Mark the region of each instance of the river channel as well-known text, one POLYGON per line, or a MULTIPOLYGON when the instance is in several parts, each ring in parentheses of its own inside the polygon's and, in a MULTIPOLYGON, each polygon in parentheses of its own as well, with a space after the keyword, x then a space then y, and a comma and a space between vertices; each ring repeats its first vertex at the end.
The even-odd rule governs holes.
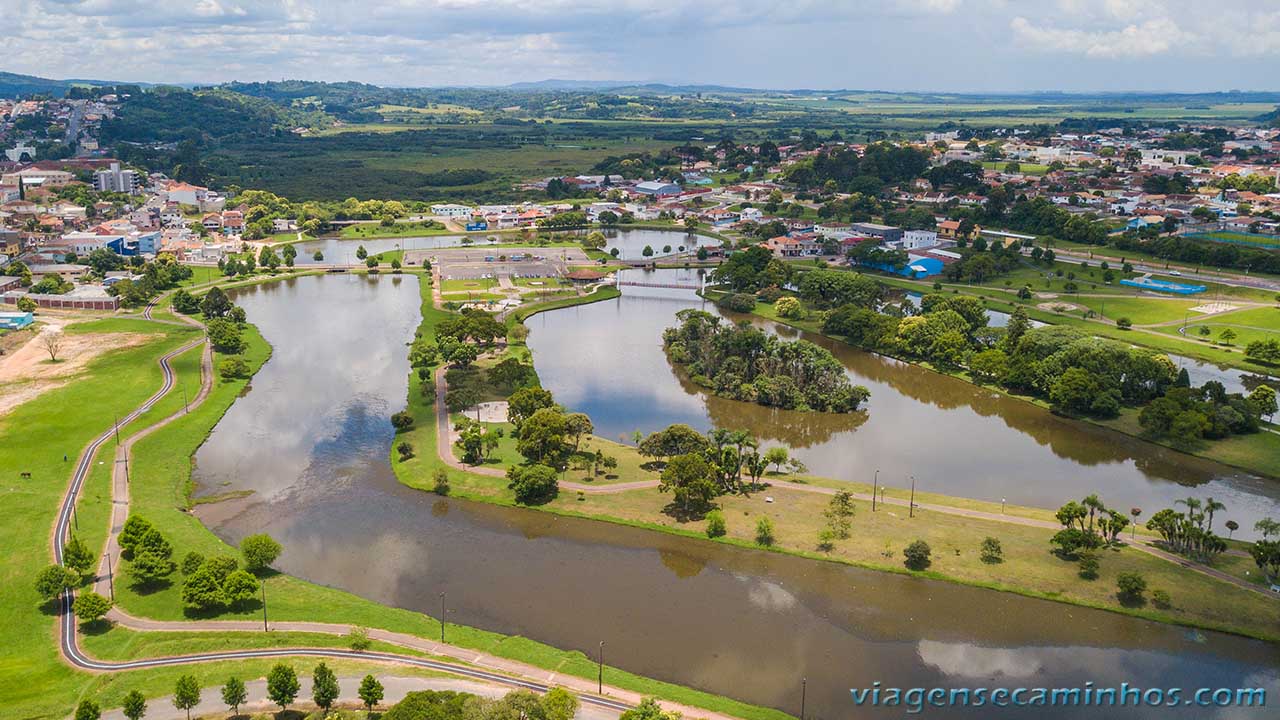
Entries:
MULTIPOLYGON (((387 461, 394 432, 387 418, 404 403, 407 377, 406 343, 418 321, 417 277, 328 275, 298 278, 236 290, 234 298, 275 349, 273 355, 197 453, 195 478, 202 494, 251 489, 249 497, 200 507, 201 518, 220 536, 234 543, 247 534, 267 531, 284 543, 279 569, 311 581, 342 588, 379 602, 431 613, 447 591, 450 620, 592 653, 603 640, 609 665, 799 714, 802 677, 807 679, 808 718, 898 717, 902 712, 855 707, 848 690, 877 682, 901 687, 1066 686, 1128 682, 1141 687, 1262 686, 1280 694, 1280 651, 1272 645, 996 592, 748 550, 619 526, 438 497, 399 486, 387 461)), ((892 469, 914 457, 939 462, 946 455, 925 449, 958 427, 970 441, 951 441, 948 473, 917 472, 941 492, 1058 483, 1064 496, 1077 493, 1070 474, 1160 464, 1129 449, 1106 454, 1051 418, 1010 420, 996 399, 981 401, 923 375, 890 381, 894 367, 877 361, 867 366, 874 399, 867 417, 836 428, 804 426, 773 432, 805 450, 812 469, 837 476, 873 462, 892 469), (977 457, 1011 452, 1005 443, 1040 447, 1044 467, 1009 484, 1017 464, 1006 458, 994 479, 977 457), (964 412, 965 422, 956 426, 896 405, 932 407, 940 416, 964 412), (887 448, 884 457, 859 437, 870 429, 887 448), (851 443, 852 460, 841 460, 836 445, 851 443), (943 483, 970 474, 969 485, 943 483), (911 442, 889 442, 898 433, 911 442)), ((598 425, 619 432, 656 427, 675 419, 706 420, 731 411, 681 387, 665 363, 648 362, 671 313, 696 301, 630 293, 619 300, 540 315, 530 321, 538 369, 561 402, 576 409, 594 408, 610 379, 617 412, 592 411, 598 425), (571 367, 566 358, 545 348, 560 324, 577 327, 579 388, 570 390, 557 367, 571 367), (626 334, 604 332, 615 322, 628 328, 626 334), (664 388, 646 396, 646 378, 664 388)), ((1079 711, 1039 711, 1037 717, 1075 717, 1079 711)), ((1157 710, 1138 710, 1125 716, 1164 717, 1157 710)), ((1143 474, 1152 486, 1171 481, 1143 474)))

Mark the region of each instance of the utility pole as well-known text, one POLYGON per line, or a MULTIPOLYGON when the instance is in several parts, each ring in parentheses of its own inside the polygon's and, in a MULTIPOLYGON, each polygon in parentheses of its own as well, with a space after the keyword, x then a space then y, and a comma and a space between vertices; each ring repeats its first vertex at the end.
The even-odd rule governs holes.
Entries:
POLYGON ((189 413, 189 408, 188 404, 187 395, 184 387, 182 390, 184 406, 184 413, 189 413))
POLYGON ((804 720, 805 718, 807 687, 807 678, 802 677, 802 692, 801 701, 800 720, 804 720))
POLYGON ((446 593, 442 591, 439 596, 440 600, 440 639, 443 644, 445 641, 445 599, 446 593))
POLYGON ((117 413, 115 420, 115 436, 116 444, 119 445, 120 443, 119 428, 119 418, 117 413))
POLYGON ((915 480, 914 476, 911 476, 911 490, 909 506, 909 517, 914 518, 914 502, 915 480))
POLYGON ((265 579, 260 585, 263 610, 263 614, 264 632, 269 631, 267 617, 267 603, 265 595, 265 579))
POLYGON ((876 497, 878 486, 878 480, 879 468, 875 472, 875 476, 873 480, 872 497, 872 511, 875 512, 876 508, 876 497))
POLYGON ((1005 508, 1006 498, 1002 498, 1002 515, 1005 514, 1005 508))
POLYGON ((109 584, 110 596, 112 602, 115 603, 114 588, 114 576, 111 555, 108 551, 105 555, 107 559, 107 567, 109 584))
POLYGON ((603 694, 602 688, 603 680, 603 649, 605 644, 604 641, 600 641, 598 649, 598 694, 603 694))

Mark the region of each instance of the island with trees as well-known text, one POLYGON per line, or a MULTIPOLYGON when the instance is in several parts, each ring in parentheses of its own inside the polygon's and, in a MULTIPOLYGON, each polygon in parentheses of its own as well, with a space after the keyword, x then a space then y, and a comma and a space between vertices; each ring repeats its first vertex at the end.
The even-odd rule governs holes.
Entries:
POLYGON ((676 313, 681 325, 663 331, 664 348, 672 362, 686 369, 693 382, 726 398, 791 410, 840 413, 855 412, 870 396, 869 390, 850 381, 838 360, 827 350, 805 340, 785 341, 744 323, 732 324, 722 322, 721 318, 701 310, 687 309, 676 313))

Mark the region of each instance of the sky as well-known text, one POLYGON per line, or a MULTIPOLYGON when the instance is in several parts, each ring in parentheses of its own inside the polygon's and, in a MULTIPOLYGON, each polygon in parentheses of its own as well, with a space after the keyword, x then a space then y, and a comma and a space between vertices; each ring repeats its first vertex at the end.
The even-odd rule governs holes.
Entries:
POLYGON ((391 86, 495 85, 549 79, 634 81, 786 89, 862 89, 951 92, 1280 90, 1280 0, 193 0, 0 0, 1 70, 46 77, 210 84, 235 80, 353 80, 391 86))

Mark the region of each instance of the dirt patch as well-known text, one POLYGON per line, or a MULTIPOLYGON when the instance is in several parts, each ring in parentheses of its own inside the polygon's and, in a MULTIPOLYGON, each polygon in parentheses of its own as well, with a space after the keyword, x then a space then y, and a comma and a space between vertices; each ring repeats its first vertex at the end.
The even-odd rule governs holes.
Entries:
POLYGON ((57 362, 51 362, 43 340, 44 334, 61 333, 62 325, 48 324, 37 334, 30 335, 26 343, 0 358, 0 415, 6 414, 14 408, 50 390, 60 387, 82 371, 93 358, 112 350, 139 345, 149 340, 147 335, 135 333, 114 333, 62 334, 57 362))
POLYGON ((1231 311, 1239 308, 1239 306, 1225 302, 1215 301, 1190 308, 1190 311, 1203 314, 1216 314, 1231 311))
POLYGON ((1037 304, 1037 308, 1044 311, 1053 312, 1071 312, 1083 309, 1076 304, 1065 302, 1047 302, 1037 304))

